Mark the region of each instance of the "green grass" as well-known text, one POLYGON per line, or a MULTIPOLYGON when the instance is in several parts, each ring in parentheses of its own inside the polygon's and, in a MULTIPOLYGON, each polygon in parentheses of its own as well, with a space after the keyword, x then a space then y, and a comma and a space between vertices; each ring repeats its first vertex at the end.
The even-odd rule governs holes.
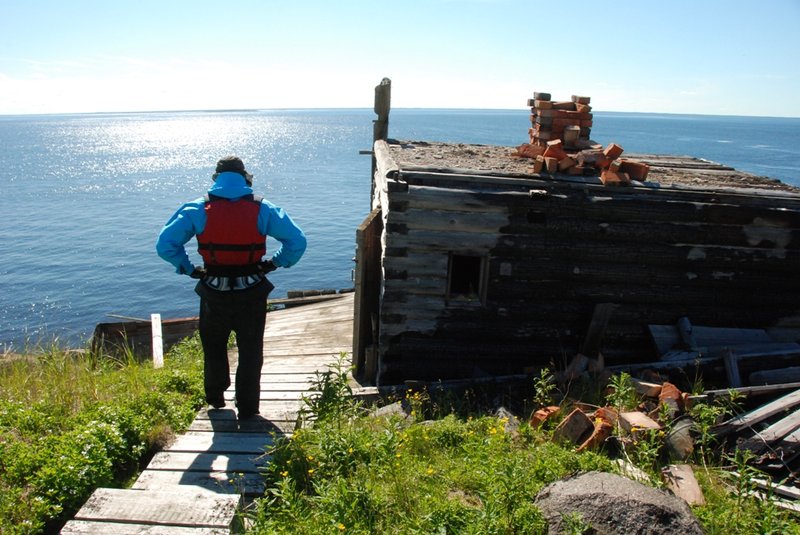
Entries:
POLYGON ((52 530, 75 513, 96 487, 122 487, 136 473, 141 463, 173 434, 186 428, 202 404, 202 355, 197 338, 192 338, 176 346, 165 358, 165 367, 155 371, 150 363, 139 363, 130 354, 117 357, 47 348, 24 358, 0 361, 0 533, 38 533, 52 530))
MULTIPOLYGON (((576 454, 574 446, 553 443, 551 425, 535 430, 523 422, 517 427, 507 420, 464 408, 447 412, 427 392, 408 392, 403 401, 410 415, 372 416, 359 404, 345 401, 344 373, 333 371, 318 378, 315 390, 327 392, 326 400, 314 399, 314 424, 276 442, 271 463, 266 469, 267 491, 249 510, 249 532, 263 534, 545 534, 548 527, 533 500, 542 487, 571 474, 588 470, 619 471, 612 458, 621 454, 650 476, 651 485, 660 486, 659 470, 667 463, 656 436, 644 435, 635 440, 625 436, 624 451, 589 451, 576 454)), ((696 468, 708 505, 693 508, 708 534, 800 533, 797 519, 774 505, 772 500, 761 501, 750 496, 748 478, 726 478, 731 469, 755 475, 742 459, 715 458, 710 454, 711 443, 707 440, 700 454, 708 456, 696 468)), ((636 401, 620 377, 606 400, 622 408, 636 401)), ((533 383, 531 395, 542 397, 542 377, 533 383)), ((572 532, 581 534, 586 526, 576 518, 572 532)))

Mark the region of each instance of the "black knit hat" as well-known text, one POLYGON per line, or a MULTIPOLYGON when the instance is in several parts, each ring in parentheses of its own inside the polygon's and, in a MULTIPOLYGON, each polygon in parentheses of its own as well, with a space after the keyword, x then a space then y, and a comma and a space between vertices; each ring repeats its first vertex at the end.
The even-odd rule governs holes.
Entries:
POLYGON ((247 180, 248 185, 252 185, 252 174, 246 171, 243 161, 239 157, 231 155, 222 158, 217 162, 216 166, 214 178, 219 174, 225 172, 234 172, 243 176, 247 180))

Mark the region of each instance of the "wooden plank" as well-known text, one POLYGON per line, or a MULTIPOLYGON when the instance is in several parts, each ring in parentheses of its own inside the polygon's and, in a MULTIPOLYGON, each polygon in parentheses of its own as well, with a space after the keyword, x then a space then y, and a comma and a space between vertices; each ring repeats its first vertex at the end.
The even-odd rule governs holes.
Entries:
POLYGON ((737 449, 744 449, 749 450, 756 454, 760 454, 776 444, 774 443, 796 431, 800 426, 800 410, 797 410, 788 416, 774 423, 764 430, 758 432, 752 437, 743 441, 737 445, 737 449))
POLYGON ((276 433, 277 436, 288 436, 293 432, 299 408, 297 408, 293 411, 284 411, 280 413, 264 414, 263 409, 260 415, 265 417, 263 420, 251 419, 239 421, 234 418, 229 420, 219 421, 198 418, 194 420, 186 431, 207 432, 232 432, 241 431, 252 432, 261 431, 267 433, 276 433))
POLYGON ((60 531, 60 535, 230 535, 230 530, 226 528, 208 528, 142 524, 121 523, 100 521, 71 520, 60 531))
POLYGON ((737 432, 742 429, 752 426, 783 411, 788 410, 800 403, 800 389, 790 393, 747 413, 734 418, 714 428, 714 432, 718 434, 730 432, 737 432))
MULTIPOLYGON (((779 495, 796 500, 800 500, 800 488, 778 484, 772 481, 758 478, 751 478, 750 481, 763 490, 771 490, 775 495, 779 495)), ((733 471, 730 472, 730 476, 737 479, 742 477, 740 473, 733 471)))
POLYGON ((96 490, 75 516, 75 520, 99 520, 173 526, 216 528, 233 529, 235 513, 241 502, 241 497, 234 495, 221 495, 196 487, 177 488, 169 491, 143 491, 101 488, 96 490))
POLYGON ((272 439, 269 435, 240 433, 218 433, 188 432, 175 438, 177 439, 164 451, 175 452, 179 451, 190 452, 231 453, 257 453, 262 452, 273 443, 272 439))
POLYGON ((795 382, 800 381, 800 367, 796 366, 772 370, 761 370, 754 372, 749 375, 749 380, 752 385, 764 385, 779 384, 785 382, 795 382))
POLYGON ((763 343, 771 343, 776 341, 763 329, 752 329, 713 327, 691 325, 691 335, 694 341, 694 346, 686 346, 679 334, 677 326, 669 325, 647 325, 658 350, 662 355, 676 348, 692 349, 707 352, 711 350, 740 345, 751 345, 763 343))
POLYGON ((223 472, 238 472, 255 473, 269 462, 270 458, 262 453, 230 454, 224 454, 204 452, 185 452, 161 451, 156 453, 146 469, 151 470, 188 471, 223 472))
POLYGON ((265 488, 264 478, 261 474, 250 472, 244 473, 230 472, 149 470, 145 469, 131 487, 132 490, 147 491, 166 491, 178 486, 183 487, 198 487, 219 494, 243 494, 247 496, 258 496, 263 495, 265 488))

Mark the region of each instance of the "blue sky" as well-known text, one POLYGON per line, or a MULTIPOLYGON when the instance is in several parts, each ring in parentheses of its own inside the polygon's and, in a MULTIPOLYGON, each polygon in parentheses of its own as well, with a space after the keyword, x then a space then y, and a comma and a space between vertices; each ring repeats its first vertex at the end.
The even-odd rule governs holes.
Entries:
POLYGON ((799 0, 651 0, 562 1, 462 0, 299 0, 157 1, 147 0, 0 0, 0 114, 206 109, 372 107, 374 86, 385 76, 393 79, 392 106, 400 108, 524 108, 533 91, 550 92, 556 100, 576 94, 591 96, 594 110, 800 117, 799 0))

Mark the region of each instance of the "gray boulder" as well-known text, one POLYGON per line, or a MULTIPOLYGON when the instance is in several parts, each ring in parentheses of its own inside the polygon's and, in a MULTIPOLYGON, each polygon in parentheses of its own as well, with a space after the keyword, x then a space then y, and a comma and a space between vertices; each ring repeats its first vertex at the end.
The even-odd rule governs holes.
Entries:
POLYGON ((659 490, 614 474, 599 472, 589 472, 557 481, 546 487, 537 495, 536 504, 542 511, 548 523, 550 534, 570 533, 578 523, 588 529, 583 532, 601 535, 691 535, 704 533, 699 522, 685 502, 668 492, 659 490))

